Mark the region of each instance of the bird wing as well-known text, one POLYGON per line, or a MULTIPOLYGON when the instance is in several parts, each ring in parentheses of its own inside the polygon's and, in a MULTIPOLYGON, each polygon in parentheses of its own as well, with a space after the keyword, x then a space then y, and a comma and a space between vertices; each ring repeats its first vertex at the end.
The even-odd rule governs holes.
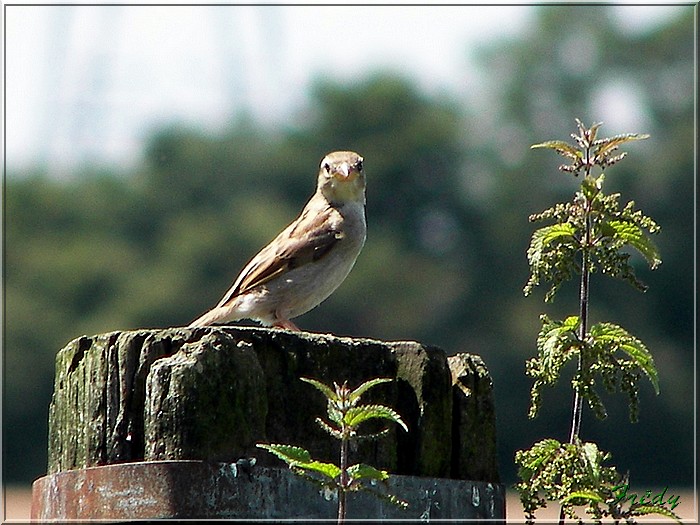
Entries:
POLYGON ((338 229, 339 221, 332 220, 334 214, 339 214, 332 206, 327 206, 321 211, 307 207, 299 218, 291 224, 253 258, 243 270, 236 280, 231 288, 221 300, 217 307, 223 306, 232 299, 283 274, 288 271, 318 260, 327 254, 345 235, 338 229))

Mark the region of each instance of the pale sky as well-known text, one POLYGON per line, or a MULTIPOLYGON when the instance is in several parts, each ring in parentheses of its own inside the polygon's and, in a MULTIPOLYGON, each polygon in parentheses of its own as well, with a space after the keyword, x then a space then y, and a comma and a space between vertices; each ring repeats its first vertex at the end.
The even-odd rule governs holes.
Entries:
MULTIPOLYGON (((8 172, 43 161, 57 173, 83 162, 113 163, 128 167, 138 164, 144 137, 163 123, 178 121, 205 130, 218 131, 244 106, 266 124, 286 123, 303 103, 310 80, 323 77, 350 82, 380 68, 399 71, 413 78, 427 91, 445 91, 467 98, 475 82, 469 54, 479 45, 526 31, 534 12, 534 6, 264 6, 22 6, 6 6, 6 156, 8 172)), ((674 14, 671 6, 619 6, 616 10, 619 23, 630 30, 643 30, 674 14)))

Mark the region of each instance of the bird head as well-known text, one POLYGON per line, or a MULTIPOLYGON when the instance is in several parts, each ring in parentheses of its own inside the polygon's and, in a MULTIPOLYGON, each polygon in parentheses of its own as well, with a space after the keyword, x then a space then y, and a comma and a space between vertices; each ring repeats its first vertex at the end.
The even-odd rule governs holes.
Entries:
POLYGON ((355 201, 365 202, 365 178, 363 170, 363 159, 359 154, 349 151, 337 151, 327 154, 321 162, 318 180, 318 188, 330 203, 341 203, 355 201))

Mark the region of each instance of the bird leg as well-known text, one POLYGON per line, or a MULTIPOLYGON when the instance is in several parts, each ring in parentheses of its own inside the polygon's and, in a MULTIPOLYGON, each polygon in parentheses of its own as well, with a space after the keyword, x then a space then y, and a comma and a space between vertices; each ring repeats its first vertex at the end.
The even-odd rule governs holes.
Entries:
POLYGON ((272 325, 275 327, 281 328, 293 331, 301 331, 294 323, 289 320, 283 319, 279 319, 272 325))

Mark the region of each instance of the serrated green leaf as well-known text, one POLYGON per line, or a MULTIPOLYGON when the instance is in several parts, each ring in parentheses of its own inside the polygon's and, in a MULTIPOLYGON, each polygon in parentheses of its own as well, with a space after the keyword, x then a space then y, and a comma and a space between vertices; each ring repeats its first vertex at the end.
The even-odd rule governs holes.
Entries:
POLYGON ((592 479, 597 482, 600 478, 601 470, 601 455, 596 444, 588 442, 582 444, 581 447, 587 468, 592 479))
POLYGON ((336 424, 341 427, 343 418, 343 413, 338 409, 336 404, 332 401, 328 401, 327 414, 330 420, 336 424))
POLYGON ((393 379, 389 378, 376 378, 367 381, 363 383, 350 393, 349 398, 350 402, 352 403, 358 399, 362 395, 371 388, 377 385, 393 381, 393 379))
POLYGON ((568 316, 565 320, 561 325, 561 329, 564 331, 568 331, 574 333, 579 329, 580 325, 580 318, 577 316, 568 316))
POLYGON ((389 478, 389 475, 387 471, 379 470, 369 465, 363 464, 356 464, 349 467, 347 471, 348 475, 354 480, 371 479, 383 481, 389 478))
POLYGON ((352 427, 356 427, 361 423, 371 419, 386 419, 394 422, 402 426, 405 431, 409 430, 399 414, 389 407, 381 405, 361 405, 363 406, 353 407, 348 410, 344 417, 345 424, 352 427))
POLYGON ((303 463, 307 463, 311 461, 310 452, 307 450, 296 446, 277 444, 256 444, 257 447, 267 450, 289 464, 303 463))
POLYGON ((656 514, 664 516, 668 518, 672 519, 678 523, 682 523, 680 517, 671 510, 663 506, 657 505, 645 505, 643 506, 638 506, 634 508, 635 513, 641 515, 656 514))
POLYGON ((316 420, 317 424, 325 431, 334 437, 338 439, 342 439, 342 432, 338 429, 334 427, 322 419, 317 417, 316 420))
POLYGON ((311 378, 301 377, 300 379, 305 382, 312 385, 318 389, 326 398, 335 402, 339 402, 339 398, 336 392, 328 386, 321 382, 311 378))
POLYGON ((621 144, 633 141, 646 139, 651 136, 647 134, 641 134, 632 133, 628 134, 624 134, 601 140, 599 146, 594 154, 600 158, 609 153, 621 145, 621 144))
POLYGON ((555 353, 564 351, 573 344, 576 343, 577 331, 580 325, 580 320, 578 316, 570 316, 564 322, 554 321, 544 316, 542 328, 538 336, 537 343, 538 348, 545 356, 549 356, 555 353))
POLYGON ((556 140, 552 140, 541 143, 532 145, 530 149, 540 149, 542 148, 553 149, 563 156, 573 159, 582 158, 583 154, 578 148, 564 141, 556 140))
POLYGON ((568 503, 573 501, 581 499, 585 500, 599 503, 603 503, 604 499, 598 494, 594 492, 590 491, 579 491, 569 494, 568 496, 561 500, 562 504, 568 503))
POLYGON ((325 477, 322 479, 318 477, 313 476, 308 473, 303 469, 295 466, 290 466, 290 470, 296 475, 303 479, 312 483, 317 486, 322 490, 329 490, 333 491, 336 487, 336 482, 333 480, 329 480, 325 477))
POLYGON ((523 479, 530 479, 542 466, 547 464, 559 451, 561 447, 561 443, 554 439, 549 438, 537 442, 530 450, 526 451, 520 456, 523 461, 521 462, 520 477, 523 479))
POLYGON ((316 472, 325 476, 331 479, 335 479, 340 473, 340 468, 333 464, 316 461, 312 459, 308 450, 296 446, 276 444, 256 444, 257 447, 267 450, 287 463, 290 467, 294 467, 316 472))
POLYGON ((659 394, 658 374, 651 353, 641 341, 619 326, 611 323, 599 323, 591 327, 590 334, 594 341, 604 345, 619 349, 623 351, 642 369, 649 379, 653 386, 656 394, 659 394))
POLYGON ((611 235, 634 248, 644 256, 652 270, 657 268, 661 263, 660 253, 655 245, 639 226, 628 221, 612 220, 605 223, 609 230, 612 230, 611 235))
POLYGON ((559 223, 538 229, 533 233, 527 253, 528 259, 531 266, 535 267, 539 266, 543 255, 544 249, 556 240, 561 240, 572 239, 576 231, 574 226, 569 223, 559 223))
POLYGON ((332 480, 338 477, 341 473, 341 469, 337 466, 335 464, 316 461, 312 461, 307 463, 300 463, 293 465, 308 471, 312 471, 320 474, 332 480))

